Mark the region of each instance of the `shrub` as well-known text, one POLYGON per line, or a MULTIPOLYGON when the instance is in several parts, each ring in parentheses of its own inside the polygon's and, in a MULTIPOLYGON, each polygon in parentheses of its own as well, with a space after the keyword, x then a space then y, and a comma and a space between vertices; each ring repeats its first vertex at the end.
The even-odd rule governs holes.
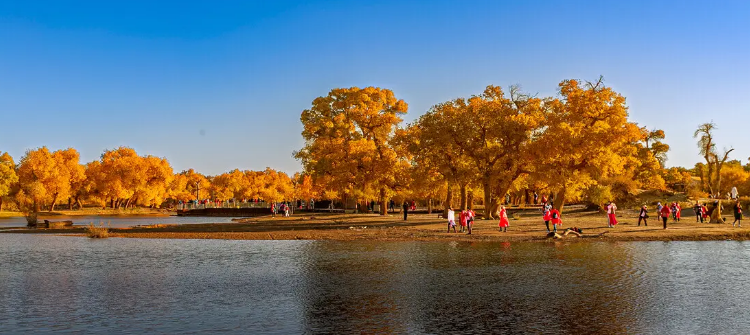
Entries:
POLYGON ((105 226, 101 222, 99 226, 96 226, 92 223, 90 223, 88 227, 86 229, 86 233, 89 238, 108 238, 109 236, 109 231, 107 227, 103 227, 105 226))
POLYGON ((611 190, 610 186, 593 185, 586 190, 585 194, 587 198, 590 203, 599 207, 599 208, 603 208, 605 204, 609 201, 613 200, 612 190, 611 190))
POLYGON ((28 226, 34 226, 37 224, 38 220, 37 213, 35 212, 25 212, 24 215, 25 218, 28 226))

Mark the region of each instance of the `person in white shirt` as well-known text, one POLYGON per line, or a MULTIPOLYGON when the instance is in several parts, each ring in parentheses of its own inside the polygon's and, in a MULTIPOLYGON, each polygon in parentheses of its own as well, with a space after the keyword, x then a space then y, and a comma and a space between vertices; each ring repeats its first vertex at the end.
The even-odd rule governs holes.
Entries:
POLYGON ((452 208, 453 207, 449 207, 447 214, 448 224, 448 233, 450 233, 451 228, 453 229, 454 233, 457 232, 456 229, 455 218, 455 214, 452 208))

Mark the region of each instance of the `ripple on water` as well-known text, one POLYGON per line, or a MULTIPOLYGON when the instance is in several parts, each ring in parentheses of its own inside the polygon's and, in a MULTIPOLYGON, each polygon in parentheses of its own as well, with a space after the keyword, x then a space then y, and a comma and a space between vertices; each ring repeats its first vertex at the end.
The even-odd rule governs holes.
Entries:
POLYGON ((447 333, 451 332, 582 333, 738 333, 748 327, 750 301, 743 278, 750 268, 750 242, 643 242, 591 243, 555 242, 543 243, 262 241, 110 239, 105 240, 35 235, 0 235, 0 333, 27 332, 73 332, 188 333, 213 332, 248 333, 447 333))

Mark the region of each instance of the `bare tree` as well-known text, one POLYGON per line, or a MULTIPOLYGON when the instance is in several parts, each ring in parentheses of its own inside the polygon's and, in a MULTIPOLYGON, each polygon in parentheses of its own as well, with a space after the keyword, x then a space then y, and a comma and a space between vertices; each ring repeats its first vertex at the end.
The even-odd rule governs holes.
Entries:
POLYGON ((707 182, 706 184, 710 193, 717 196, 719 203, 716 207, 711 216, 711 222, 716 223, 722 223, 721 216, 721 197, 722 193, 721 186, 721 170, 729 155, 734 149, 724 149, 723 154, 718 154, 716 150, 716 144, 714 143, 713 132, 718 127, 712 122, 701 124, 694 134, 694 138, 698 138, 698 145, 701 154, 706 161, 707 174, 706 175, 707 182))

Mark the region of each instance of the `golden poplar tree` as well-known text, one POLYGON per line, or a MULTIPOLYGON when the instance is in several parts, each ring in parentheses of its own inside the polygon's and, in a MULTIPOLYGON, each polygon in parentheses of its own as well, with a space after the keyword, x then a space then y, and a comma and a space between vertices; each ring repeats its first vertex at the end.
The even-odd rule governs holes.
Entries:
MULTIPOLYGON (((443 160, 452 158, 444 164, 454 165, 464 171, 467 166, 481 187, 485 205, 484 218, 492 218, 500 202, 500 198, 509 190, 514 181, 531 170, 534 157, 532 147, 544 127, 543 100, 522 93, 518 88, 512 87, 508 97, 499 86, 487 86, 482 94, 467 99, 458 99, 435 106, 428 114, 436 114, 422 119, 426 128, 433 127, 428 123, 436 121, 441 124, 435 127, 441 132, 429 131, 438 139, 432 139, 441 143, 454 142, 449 146, 437 147, 443 150, 452 149, 450 155, 444 155, 443 160)), ((466 184, 461 184, 462 199, 466 184)), ((430 140, 424 139, 425 146, 430 146, 430 140)))
POLYGON ((643 134, 637 125, 628 121, 628 112, 624 97, 605 85, 601 77, 597 82, 581 84, 576 80, 565 80, 559 84, 561 98, 550 101, 547 116, 547 127, 541 139, 545 146, 541 153, 543 169, 551 187, 558 191, 555 197, 555 206, 562 211, 567 198, 593 185, 597 185, 597 181, 622 174, 625 168, 636 160, 637 150, 634 144, 643 140, 643 134))
POLYGON ((27 151, 19 163, 18 174, 20 189, 17 199, 22 210, 38 212, 41 205, 49 205, 49 211, 53 211, 58 200, 67 198, 71 196, 72 183, 79 183, 85 178, 84 169, 80 164, 78 152, 73 148, 51 152, 45 147, 27 151))
POLYGON ((3 207, 4 198, 10 194, 12 188, 18 181, 15 164, 12 157, 6 152, 1 154, 0 155, 0 212, 3 207))
POLYGON ((402 120, 400 116, 407 112, 407 104, 402 100, 396 98, 392 91, 375 87, 334 89, 326 96, 317 98, 312 102, 312 108, 302 111, 301 120, 304 128, 302 134, 306 145, 294 155, 301 160, 306 173, 312 176, 314 183, 319 184, 326 189, 335 191, 346 197, 351 197, 362 202, 377 197, 381 205, 381 213, 385 213, 385 204, 388 191, 393 189, 404 180, 398 180, 398 170, 408 168, 408 163, 401 159, 397 154, 391 142, 394 132, 402 120))

